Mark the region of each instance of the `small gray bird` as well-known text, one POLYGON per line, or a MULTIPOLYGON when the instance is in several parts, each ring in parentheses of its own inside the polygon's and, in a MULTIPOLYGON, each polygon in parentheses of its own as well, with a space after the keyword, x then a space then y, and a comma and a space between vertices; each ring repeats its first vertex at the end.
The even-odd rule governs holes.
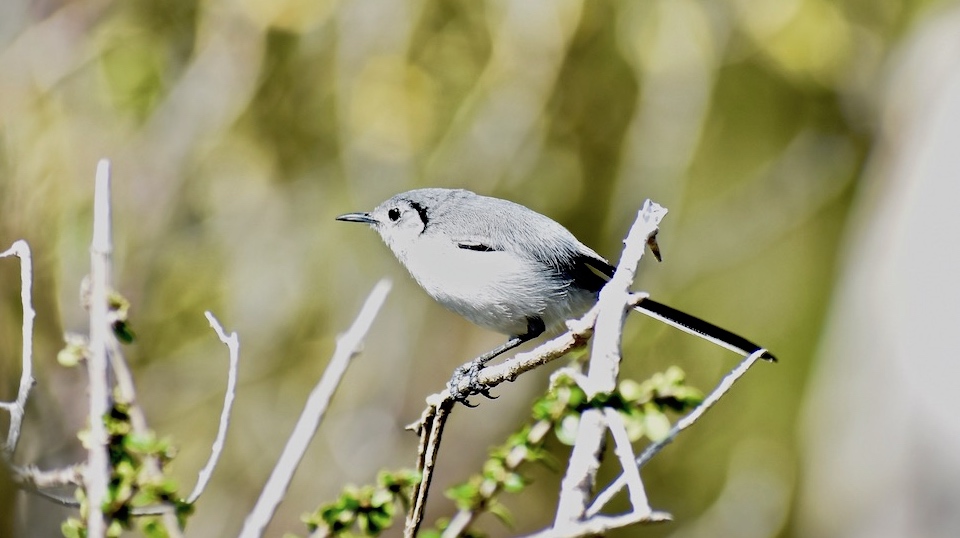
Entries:
MULTIPOLYGON (((370 224, 422 288, 442 305, 482 327, 511 336, 506 343, 459 368, 449 386, 454 397, 463 401, 467 395, 455 389, 464 374, 473 380, 486 362, 570 319, 582 316, 597 300, 599 291, 616 270, 603 257, 582 243, 559 223, 520 204, 459 189, 424 188, 398 194, 378 205, 372 212, 350 213, 339 216, 337 220, 370 224)), ((752 342, 709 323, 647 298, 636 310, 743 355, 761 351, 764 359, 776 361, 772 355, 752 342)))

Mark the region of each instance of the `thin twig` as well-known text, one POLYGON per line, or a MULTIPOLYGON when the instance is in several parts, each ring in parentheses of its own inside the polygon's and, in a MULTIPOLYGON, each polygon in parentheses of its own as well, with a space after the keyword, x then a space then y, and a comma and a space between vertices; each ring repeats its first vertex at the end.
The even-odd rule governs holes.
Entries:
MULTIPOLYGON (((567 321, 567 331, 543 343, 530 351, 519 353, 501 363, 488 366, 480 370, 476 383, 485 390, 489 390, 507 381, 513 382, 522 374, 551 362, 584 345, 593 335, 599 309, 599 305, 595 305, 579 319, 567 321)), ((636 292, 628 294, 627 308, 634 308, 650 296, 646 293, 636 292)), ((448 398, 450 393, 446 390, 431 396, 435 398, 448 398)), ((464 390, 470 387, 471 381, 465 378, 461 382, 460 389, 464 390)), ((419 431, 419 421, 406 427, 411 430, 419 431)))
POLYGON ((42 470, 32 465, 12 467, 11 478, 19 486, 29 490, 36 491, 49 488, 68 486, 80 486, 83 481, 83 464, 77 464, 65 468, 50 470, 42 470))
POLYGON ((128 405, 128 413, 133 431, 139 434, 146 434, 149 430, 146 416, 137 399, 136 389, 133 376, 126 362, 119 344, 116 338, 111 338, 108 356, 110 367, 113 373, 116 386, 117 401, 128 405))
POLYGON ((192 504, 200 497, 209 482, 223 449, 227 432, 229 427, 231 410, 235 397, 238 373, 239 353, 239 342, 237 332, 232 332, 228 336, 219 322, 210 311, 206 311, 205 315, 221 342, 227 346, 229 353, 228 381, 216 439, 212 447, 209 459, 198 475, 198 481, 190 495, 187 499, 187 503, 192 504))
POLYGON ((362 341, 384 301, 390 288, 389 280, 381 280, 371 292, 352 326, 338 340, 334 354, 320 381, 310 394, 294 429, 256 504, 246 519, 240 534, 241 538, 260 537, 286 492, 293 475, 322 419, 332 397, 352 357, 357 354, 362 341))
MULTIPOLYGON (((581 347, 593 334, 593 328, 597 318, 598 309, 596 305, 578 320, 567 321, 568 331, 545 342, 534 349, 526 352, 519 353, 501 363, 485 367, 478 373, 477 384, 485 390, 489 390, 504 382, 514 381, 522 374, 562 357, 571 351, 581 347)), ((465 389, 470 386, 470 379, 463 379, 460 384, 461 388, 465 389)), ((449 390, 438 393, 443 398, 449 398, 449 390)))
POLYGON ((421 474, 421 481, 414 489, 411 507, 405 524, 404 537, 409 538, 415 537, 422 522, 429 489, 433 477, 443 430, 450 414, 456 402, 451 398, 447 397, 431 405, 436 411, 430 414, 428 423, 423 424, 421 431, 421 443, 424 447, 418 470, 421 474))
POLYGON ((106 530, 104 514, 101 507, 107 496, 107 489, 110 473, 107 448, 108 437, 104 422, 109 403, 109 394, 107 368, 108 341, 111 337, 108 319, 108 293, 111 277, 110 261, 112 252, 110 202, 110 165, 108 160, 102 159, 98 164, 95 184, 93 237, 91 248, 90 351, 87 363, 89 382, 89 419, 88 457, 85 480, 89 505, 87 517, 87 537, 102 538, 106 530))
MULTIPOLYGON (((724 377, 709 395, 691 412, 676 422, 664 438, 648 446, 636 460, 636 465, 641 468, 665 447, 673 441, 679 433, 691 426, 697 421, 731 389, 734 383, 738 380, 761 358, 765 351, 761 349, 746 357, 740 364, 724 377)), ((625 477, 621 475, 599 494, 586 513, 587 517, 595 516, 625 485, 625 477)))
POLYGON ((22 324, 22 368, 20 382, 16 400, 9 403, 0 401, 0 408, 6 409, 10 414, 10 421, 7 438, 4 444, 3 451, 4 460, 11 463, 19 441, 25 409, 31 390, 35 382, 32 373, 33 333, 34 321, 36 314, 32 306, 32 260, 29 246, 24 240, 18 240, 7 250, 0 254, 0 258, 15 255, 20 259, 21 273, 21 300, 23 317, 22 324))
POLYGON ((409 538, 414 535, 422 522, 423 512, 427 485, 423 482, 423 471, 428 466, 427 460, 435 420, 440 404, 443 400, 441 394, 435 394, 427 398, 427 405, 417 421, 405 427, 409 430, 414 431, 419 437, 417 456, 416 469, 421 475, 421 481, 415 485, 411 495, 411 501, 405 524, 405 537, 409 538))

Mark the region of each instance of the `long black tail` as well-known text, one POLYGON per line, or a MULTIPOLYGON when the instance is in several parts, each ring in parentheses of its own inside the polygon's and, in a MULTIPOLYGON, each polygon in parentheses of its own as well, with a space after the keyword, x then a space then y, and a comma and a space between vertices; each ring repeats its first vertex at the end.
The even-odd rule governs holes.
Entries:
POLYGON ((761 352, 761 358, 773 362, 778 361, 769 351, 740 336, 703 320, 650 299, 646 299, 634 308, 640 312, 693 335, 700 337, 744 356, 750 355, 757 352, 761 352))

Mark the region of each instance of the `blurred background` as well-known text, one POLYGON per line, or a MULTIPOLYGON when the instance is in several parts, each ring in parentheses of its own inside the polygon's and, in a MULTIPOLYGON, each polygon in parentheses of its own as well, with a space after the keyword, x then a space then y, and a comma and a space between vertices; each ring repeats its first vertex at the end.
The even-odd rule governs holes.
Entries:
MULTIPOLYGON (((402 428, 419 416, 426 395, 441 390, 454 367, 503 341, 435 305, 404 272, 372 230, 333 221, 336 214, 370 209, 394 193, 422 186, 460 187, 517 201, 556 219, 612 261, 645 197, 670 208, 659 236, 664 262, 643 261, 637 288, 768 346, 782 362, 757 365, 714 410, 643 471, 653 507, 673 513, 674 523, 621 531, 610 536, 960 536, 960 375, 956 342, 960 308, 958 232, 960 228, 960 5, 943 0, 561 0, 557 1, 191 0, 4 0, 0 5, 0 250, 22 237, 32 245, 35 265, 36 378, 17 461, 52 469, 83 458, 76 436, 86 411, 83 369, 63 369, 54 359, 66 332, 87 330, 78 287, 89 267, 93 175, 98 158, 112 159, 116 286, 131 301, 136 343, 126 347, 152 427, 181 447, 173 469, 185 494, 192 486, 216 432, 226 374, 226 352, 202 317, 208 308, 242 340, 241 383, 224 457, 188 528, 187 536, 235 536, 273 466, 308 393, 375 281, 387 276, 394 288, 345 380, 267 535, 307 534, 298 516, 333 498, 343 485, 371 483, 378 469, 414 466, 416 437, 402 428)), ((546 387, 547 368, 496 390, 499 399, 456 411, 446 432, 427 520, 454 513, 441 490, 478 470, 487 450, 525 422, 530 402, 546 387)), ((623 375, 639 379, 677 363, 695 386, 707 391, 738 361, 736 356, 641 316, 631 316, 626 327, 623 375)), ((19 267, 13 259, 0 262, 0 398, 13 400, 20 373, 19 267)), ((54 537, 69 511, 4 484, 0 485, 0 536, 54 537)), ((494 537, 532 532, 552 520, 560 473, 532 468, 533 488, 505 499, 517 519, 513 530, 488 517, 479 524, 494 537)))

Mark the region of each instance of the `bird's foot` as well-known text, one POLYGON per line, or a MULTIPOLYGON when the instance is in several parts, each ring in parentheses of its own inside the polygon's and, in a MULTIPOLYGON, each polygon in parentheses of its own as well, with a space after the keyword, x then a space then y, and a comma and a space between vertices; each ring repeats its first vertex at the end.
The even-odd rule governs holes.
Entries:
POLYGON ((474 360, 456 368, 450 380, 447 385, 451 398, 469 407, 477 406, 468 402, 468 397, 474 395, 479 394, 491 399, 497 398, 491 395, 488 388, 484 387, 479 380, 479 374, 484 365, 482 361, 474 360))

